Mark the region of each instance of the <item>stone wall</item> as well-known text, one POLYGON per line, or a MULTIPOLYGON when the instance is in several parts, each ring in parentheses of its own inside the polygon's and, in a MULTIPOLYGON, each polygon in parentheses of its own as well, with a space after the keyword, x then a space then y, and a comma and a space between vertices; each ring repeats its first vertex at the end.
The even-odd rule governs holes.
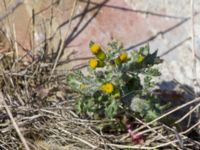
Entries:
MULTIPOLYGON (((193 86, 193 75, 192 71, 193 61, 193 56, 191 46, 191 9, 190 0, 181 0, 177 1, 171 0, 103 0, 80 0, 76 6, 70 26, 70 17, 75 0, 25 0, 23 5, 17 8, 8 18, 1 21, 3 31, 4 30, 12 36, 13 28, 16 33, 16 39, 19 49, 19 54, 24 54, 22 48, 29 50, 34 48, 36 52, 42 50, 41 43, 46 39, 53 37, 49 44, 49 49, 55 51, 59 45, 59 40, 65 40, 65 48, 62 60, 67 61, 70 59, 70 63, 62 68, 72 68, 68 66, 80 65, 79 67, 84 66, 91 55, 88 49, 88 45, 91 39, 105 46, 107 42, 114 38, 124 43, 126 50, 136 49, 144 44, 149 43, 152 50, 153 51, 157 49, 160 56, 165 60, 163 64, 159 66, 163 74, 161 79, 167 82, 175 80, 183 84, 193 86), (33 15, 34 13, 35 23, 32 22, 33 15), (69 57, 72 51, 75 52, 69 57), (31 36, 33 32, 35 36, 31 36)), ((200 0, 194 0, 194 12, 195 46, 197 53, 197 76, 199 80, 200 66, 199 62, 200 52, 200 16, 199 12, 200 8, 200 0)), ((16 1, 13 0, 7 0, 6 2, 7 7, 16 1)), ((6 10, 2 0, 1 3, 1 12, 6 10)))

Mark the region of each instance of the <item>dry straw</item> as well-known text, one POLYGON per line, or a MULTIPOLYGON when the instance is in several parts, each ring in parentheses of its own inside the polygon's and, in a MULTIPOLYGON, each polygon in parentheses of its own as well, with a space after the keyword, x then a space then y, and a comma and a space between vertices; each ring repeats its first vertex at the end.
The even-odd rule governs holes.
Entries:
MULTIPOLYGON (((198 126, 200 126, 200 122, 198 121, 191 123, 191 125, 180 132, 173 128, 164 125, 160 120, 180 110, 185 109, 189 106, 195 106, 181 117, 177 119, 176 124, 181 125, 181 123, 188 119, 188 116, 192 116, 197 109, 199 109, 200 102, 200 98, 193 99, 177 107, 172 109, 156 119, 148 123, 143 122, 140 118, 136 118, 135 123, 139 126, 132 132, 138 132, 143 134, 145 138, 143 145, 134 145, 131 141, 130 135, 126 133, 117 134, 104 132, 99 128, 116 120, 92 120, 79 118, 74 111, 74 100, 76 96, 76 93, 72 93, 68 88, 65 79, 66 75, 55 71, 61 54, 58 54, 55 61, 49 58, 49 54, 45 54, 44 59, 31 59, 31 61, 25 63, 24 60, 30 60, 30 50, 23 56, 19 56, 18 60, 9 53, 4 53, 0 58, 0 89, 1 87, 0 98, 0 149, 5 150, 16 150, 21 149, 30 150, 81 150, 96 149, 100 150, 111 149, 115 150, 122 149, 184 149, 200 149, 200 142, 193 138, 188 137, 188 133, 196 131, 198 126), (53 73, 54 75, 49 78, 53 73)), ((0 16, 0 20, 4 19, 13 12, 22 1, 18 0, 14 4, 10 6, 11 10, 5 12, 0 16)), ((71 18, 74 14, 74 8, 79 4, 75 0, 71 18)), ((11 45, 16 50, 19 45, 15 46, 11 45)), ((50 51, 48 48, 46 51, 50 51)))

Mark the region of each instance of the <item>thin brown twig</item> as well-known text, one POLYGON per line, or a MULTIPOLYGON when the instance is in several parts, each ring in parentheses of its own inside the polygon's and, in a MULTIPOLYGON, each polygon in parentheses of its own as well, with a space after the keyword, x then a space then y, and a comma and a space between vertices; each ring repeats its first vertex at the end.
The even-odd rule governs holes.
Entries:
MULTIPOLYGON (((59 50, 56 58, 51 72, 49 79, 51 79, 51 75, 52 76, 57 65, 59 59, 61 55, 64 48, 65 43, 64 40, 62 42, 59 50)), ((68 35, 70 32, 72 20, 73 17, 76 9, 75 9, 77 5, 78 1, 79 0, 75 0, 74 3, 71 14, 69 22, 69 26, 67 31, 65 35, 64 36, 64 37, 68 37, 68 35)))
POLYGON ((199 121, 188 129, 180 133, 182 134, 186 134, 199 125, 200 125, 200 119, 199 121))
POLYGON ((105 145, 118 148, 121 149, 137 149, 146 150, 150 150, 154 149, 154 147, 150 147, 139 145, 124 145, 118 144, 106 143, 102 143, 100 144, 105 145))
MULTIPOLYGON (((142 125, 142 126, 138 128, 131 132, 133 132, 134 133, 139 131, 147 127, 147 125, 150 125, 154 123, 167 116, 173 113, 174 112, 175 112, 180 109, 185 107, 193 103, 200 102, 200 97, 196 98, 195 99, 184 104, 179 106, 172 110, 166 113, 150 122, 145 124, 146 125, 142 125)), ((125 136, 121 139, 119 140, 123 140, 129 137, 131 135, 127 134, 129 135, 125 136)))
MULTIPOLYGON (((197 98, 182 105, 177 107, 174 109, 166 113, 159 117, 148 123, 146 124, 148 125, 152 124, 167 116, 178 110, 187 106, 193 103, 198 102, 200 101, 200 97, 197 98)), ((141 126, 140 129, 147 127, 146 126, 145 124, 142 128, 141 126)), ((140 128, 136 129, 136 130, 140 130, 138 129, 140 128)))
POLYGON ((172 144, 173 143, 179 142, 177 141, 179 140, 176 140, 172 141, 161 144, 158 145, 153 147, 148 147, 140 145, 134 145, 136 146, 132 145, 134 146, 130 145, 122 145, 118 144, 106 143, 102 143, 102 144, 115 147, 122 149, 127 149, 125 148, 129 149, 127 148, 132 149, 139 149, 152 150, 161 148, 172 144))
POLYGON ((164 124, 162 125, 167 129, 170 131, 173 132, 176 138, 178 140, 178 143, 179 143, 180 147, 179 149, 181 150, 183 149, 183 141, 181 135, 176 131, 177 130, 171 127, 168 127, 167 125, 164 124), (180 149, 181 148, 181 149, 180 149))
POLYGON ((184 120, 187 116, 191 115, 199 106, 200 108, 200 103, 197 105, 188 112, 182 117, 175 122, 175 124, 179 123, 184 120))
MULTIPOLYGON (((143 122, 139 119, 137 118, 135 119, 144 125, 148 126, 146 127, 152 130, 153 132, 157 134, 162 138, 166 140, 169 140, 167 138, 158 132, 153 128, 152 129, 149 125, 145 125, 147 124, 143 122)), ((171 145, 175 147, 180 150, 181 150, 180 147, 179 149, 175 143, 171 143, 171 145)), ((169 141, 170 143, 170 140, 169 141)))
POLYGON ((87 145, 93 149, 96 149, 98 147, 94 145, 83 139, 73 135, 72 133, 59 127, 60 126, 56 126, 58 127, 58 129, 67 134, 73 138, 81 142, 82 143, 86 144, 87 145))
POLYGON ((16 27, 14 22, 13 24, 13 34, 14 42, 15 54, 16 60, 18 60, 19 54, 18 46, 17 42, 16 31, 16 27))
POLYGON ((0 14, 0 21, 1 21, 15 11, 16 8, 20 6, 23 2, 23 0, 16 0, 15 3, 16 4, 11 5, 13 6, 8 7, 7 11, 3 13, 2 14, 1 16, 0 14))

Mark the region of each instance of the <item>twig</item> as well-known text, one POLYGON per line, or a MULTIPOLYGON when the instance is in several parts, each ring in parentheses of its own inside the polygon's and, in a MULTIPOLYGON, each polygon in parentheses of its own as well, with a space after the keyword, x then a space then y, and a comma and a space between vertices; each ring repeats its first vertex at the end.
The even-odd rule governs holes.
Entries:
POLYGON ((12 114, 7 104, 4 99, 3 95, 0 91, 0 99, 2 102, 6 110, 8 115, 9 115, 11 121, 18 135, 24 146, 26 150, 30 150, 30 149, 25 139, 18 126, 14 119, 12 114))
POLYGON ((191 0, 191 32, 192 48, 193 64, 192 70, 193 74, 193 83, 195 95, 197 94, 197 85, 198 87, 197 77, 196 62, 196 54, 195 45, 195 41, 194 36, 195 38, 194 27, 194 0, 191 0))
POLYGON ((16 0, 15 4, 14 4, 8 8, 6 12, 5 12, 1 15, 0 16, 0 21, 1 21, 9 15, 14 12, 16 8, 20 6, 23 2, 23 0, 16 0))
MULTIPOLYGON (((150 122, 145 124, 146 125, 143 125, 135 130, 131 132, 133 132, 134 133, 139 131, 147 127, 147 125, 153 124, 154 123, 167 116, 173 113, 174 112, 175 112, 180 109, 185 107, 193 103, 198 102, 200 101, 200 97, 197 98, 182 105, 177 107, 174 109, 166 113, 150 122)), ((123 140, 129 137, 130 136, 128 133, 128 135, 124 137, 121 139, 119 140, 123 140)))
POLYGON ((18 50, 19 52, 18 47, 16 33, 16 27, 14 22, 13 24, 13 30, 14 42, 15 52, 16 60, 18 60, 18 54, 19 56, 18 50))
POLYGON ((93 145, 87 141, 78 137, 75 136, 70 132, 61 128, 58 126, 58 129, 67 134, 73 138, 87 145, 93 149, 96 149, 98 147, 94 145, 93 145))
POLYGON ((152 147, 147 147, 140 145, 134 145, 136 146, 128 145, 124 145, 116 144, 106 143, 102 143, 103 146, 103 144, 106 145, 116 147, 122 149, 141 149, 150 150, 159 149, 159 148, 167 146, 173 144, 171 143, 175 143, 179 141, 175 140, 173 141, 172 141, 165 143, 152 147))
POLYGON ((194 128, 199 125, 200 125, 200 121, 198 121, 198 122, 188 129, 180 133, 182 134, 186 134, 192 130, 194 128))
MULTIPOLYGON (((52 76, 57 65, 59 59, 61 55, 65 45, 64 39, 62 42, 59 50, 55 61, 50 75, 49 80, 51 79, 51 75, 52 76)), ((78 0, 75 0, 74 3, 72 11, 69 22, 69 27, 65 35, 64 36, 64 37, 68 37, 69 31, 70 33, 71 26, 73 15, 74 15, 76 6, 77 6, 78 0)))
POLYGON ((179 123, 184 120, 187 116, 194 112, 196 108, 197 109, 199 106, 200 108, 200 103, 193 108, 181 118, 175 122, 175 124, 179 123))
POLYGON ((1 144, 0 145, 0 148, 4 148, 6 150, 10 150, 5 147, 2 145, 6 145, 7 147, 7 145, 4 141, 0 140, 0 143, 3 143, 1 144))
POLYGON ((33 51, 32 51, 34 58, 36 54, 35 49, 35 32, 36 34, 35 29, 35 11, 33 7, 32 9, 32 32, 31 30, 32 35, 31 38, 32 36, 31 42, 31 46, 33 47, 31 47, 33 51))
MULTIPOLYGON (((174 109, 166 113, 159 117, 148 123, 146 124, 148 125, 152 124, 165 117, 180 109, 185 107, 193 103, 200 101, 200 97, 197 98, 182 105, 177 107, 177 108, 174 109)), ((141 129, 145 127, 146 127, 146 125, 142 127, 141 128, 141 129)), ((136 129, 139 130, 139 129, 140 128, 136 129)))
POLYGON ((172 141, 158 145, 154 147, 153 148, 153 149, 157 149, 165 146, 172 145, 170 144, 178 142, 178 140, 173 140, 175 141, 172 141))
POLYGON ((121 149, 140 149, 143 150, 141 149, 147 150, 151 150, 155 148, 153 147, 149 147, 138 145, 133 146, 131 145, 122 145, 118 144, 106 143, 102 143, 100 144, 105 145, 118 148, 121 149))
MULTIPOLYGON (((194 0, 191 0, 191 27, 192 45, 193 61, 193 68, 192 66, 193 70, 193 83, 195 95, 199 92, 198 89, 199 86, 200 88, 200 84, 197 79, 197 75, 196 62, 196 52, 195 45, 195 41, 194 36, 195 38, 194 23, 194 0)), ((200 118, 200 114, 199 111, 200 113, 200 108, 198 108, 197 111, 197 117, 200 118)))
POLYGON ((176 138, 177 139, 180 146, 179 150, 181 148, 182 150, 184 146, 183 145, 183 139, 182 139, 180 134, 173 128, 166 126, 168 125, 163 124, 164 127, 173 132, 176 138))
MULTIPOLYGON (((157 134, 162 138, 169 141, 170 143, 170 140, 169 140, 164 136, 158 132, 153 128, 152 129, 149 125, 145 125, 147 124, 143 122, 139 119, 137 117, 136 120, 144 125, 148 126, 146 127, 152 130, 153 132, 157 134)), ((176 146, 178 145, 175 145, 175 143, 171 143, 171 145, 175 147, 180 150, 182 150, 176 146)))

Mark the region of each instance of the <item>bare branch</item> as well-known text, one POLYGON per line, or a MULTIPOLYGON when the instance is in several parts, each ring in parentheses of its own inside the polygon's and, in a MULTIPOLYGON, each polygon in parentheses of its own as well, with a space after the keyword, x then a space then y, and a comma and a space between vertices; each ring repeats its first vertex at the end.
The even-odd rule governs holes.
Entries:
POLYGON ((14 4, 9 7, 8 8, 5 12, 2 13, 2 15, 0 15, 0 21, 1 21, 15 11, 16 8, 20 6, 23 2, 23 0, 16 0, 15 4, 14 4))

